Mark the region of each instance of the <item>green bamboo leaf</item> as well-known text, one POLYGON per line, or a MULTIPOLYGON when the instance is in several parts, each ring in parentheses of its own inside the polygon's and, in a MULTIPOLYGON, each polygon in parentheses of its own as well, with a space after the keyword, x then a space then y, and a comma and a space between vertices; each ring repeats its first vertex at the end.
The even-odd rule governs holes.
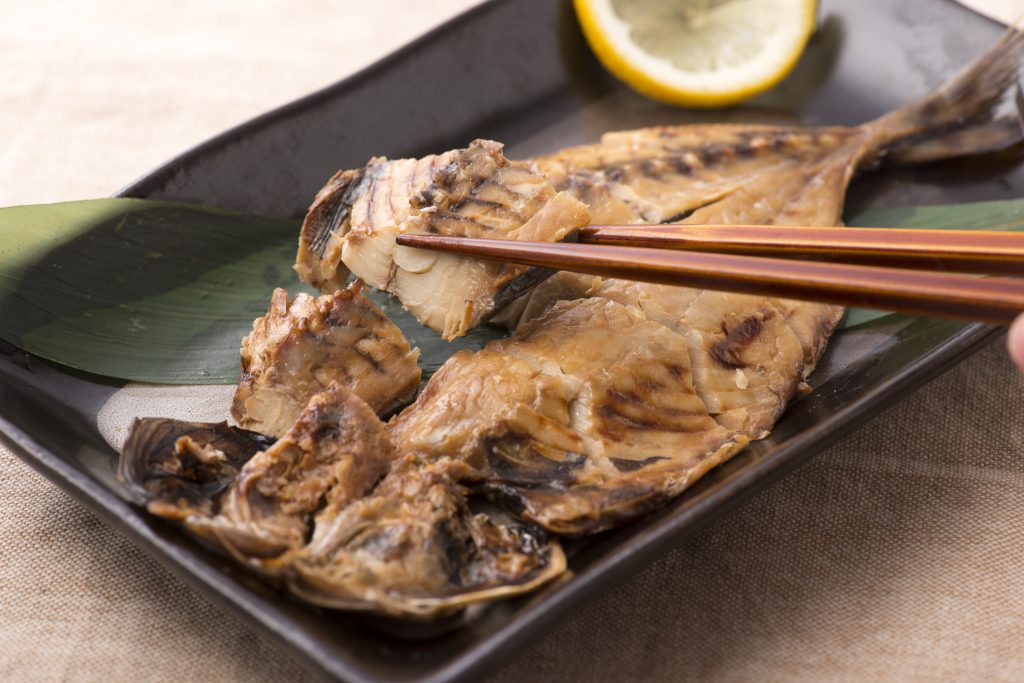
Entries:
MULTIPOLYGON (((918 229, 1005 230, 1009 231, 1024 230, 1024 200, 967 203, 958 205, 888 208, 876 208, 850 211, 844 218, 848 225, 855 226, 918 229)), ((860 308, 849 308, 843 323, 843 329, 855 327, 892 314, 891 312, 860 308)))
MULTIPOLYGON (((265 313, 272 289, 283 286, 291 293, 313 290, 299 282, 292 268, 300 221, 272 219, 216 209, 168 202, 130 199, 101 199, 0 209, 0 337, 36 355, 87 372, 120 379, 169 384, 230 384, 238 381, 240 340, 251 328, 253 319, 265 313)), ((498 333, 486 329, 456 344, 447 344, 435 333, 421 326, 389 295, 374 293, 373 297, 421 350, 429 373, 457 348, 478 348, 498 333)))
MULTIPOLYGON (((238 380, 238 347, 254 318, 264 314, 273 287, 286 287, 290 293, 308 291, 291 270, 299 221, 274 219, 169 202, 123 199, 104 199, 0 209, 0 337, 34 354, 83 371, 120 379, 170 384, 230 384, 238 380)), ((1024 200, 905 209, 874 209, 850 214, 846 221, 853 225, 1024 230, 1024 200)), ((476 349, 502 333, 487 326, 451 344, 419 324, 388 294, 370 293, 421 351, 421 362, 428 375, 458 349, 476 349)), ((886 313, 853 309, 845 326, 867 322, 886 313)))
POLYGON ((266 300, 274 286, 294 288, 298 280, 287 265, 298 222, 268 219, 213 209, 162 202, 125 199, 102 199, 46 205, 11 207, 0 211, 0 337, 44 358, 86 371, 116 378, 163 383, 224 383, 237 381, 239 333, 266 309, 266 300))

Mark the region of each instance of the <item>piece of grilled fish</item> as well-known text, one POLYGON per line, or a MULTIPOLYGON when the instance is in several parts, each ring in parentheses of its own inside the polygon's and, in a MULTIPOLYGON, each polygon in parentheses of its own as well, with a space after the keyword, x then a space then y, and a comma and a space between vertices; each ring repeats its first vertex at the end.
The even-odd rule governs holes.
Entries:
POLYGON ((691 481, 744 446, 747 437, 716 422, 694 390, 685 339, 663 325, 647 320, 638 308, 599 298, 559 302, 538 318, 521 325, 510 338, 489 343, 482 352, 458 354, 431 379, 419 400, 390 424, 399 449, 429 458, 453 457, 473 466, 472 478, 523 517, 559 534, 593 533, 641 514, 679 493, 691 481))
MULTIPOLYGON (((747 439, 764 438, 819 358, 843 310, 835 306, 590 277, 561 273, 539 286, 507 314, 517 331, 506 341, 492 343, 477 354, 456 354, 434 377, 414 404, 395 419, 391 429, 402 449, 464 459, 473 466, 480 485, 523 516, 559 533, 591 533, 639 515, 680 491, 713 464, 736 452, 747 439), (685 381, 672 385, 661 371, 667 348, 673 348, 677 367, 685 369, 685 381), (585 305, 599 307, 615 303, 623 314, 571 315, 585 305), (666 387, 689 403, 676 406, 650 394, 666 387), (634 347, 642 363, 605 355, 634 347), (648 342, 655 328, 674 341, 648 342), (686 415, 686 422, 672 423, 672 415, 686 415)), ((985 120, 1014 81, 1022 46, 1020 35, 1012 34, 978 62, 936 92, 861 126, 811 129, 733 126, 662 127, 606 135, 599 144, 570 148, 533 161, 558 189, 571 192, 587 204, 595 223, 656 222, 839 225, 847 185, 857 170, 876 164, 890 148, 985 120)))
POLYGON ((313 397, 290 431, 269 446, 267 438, 231 427, 155 419, 137 420, 122 453, 119 474, 136 498, 154 514, 180 522, 193 533, 255 571, 290 587, 305 599, 320 605, 418 618, 447 615, 471 604, 529 591, 563 573, 566 559, 558 543, 538 528, 513 519, 498 510, 474 511, 464 485, 466 464, 453 460, 423 463, 409 457, 399 457, 387 430, 364 401, 340 384, 335 383, 313 397))
POLYGON ((210 519, 190 523, 207 535, 213 534, 233 554, 259 562, 264 558, 273 558, 303 545, 315 521, 331 517, 347 505, 370 492, 397 457, 392 441, 378 418, 364 401, 335 381, 311 399, 290 430, 270 447, 256 454, 243 466, 234 482, 221 499, 219 514, 210 519))
POLYGON ((722 425, 755 439, 764 437, 823 351, 829 334, 842 315, 842 308, 712 291, 650 284, 561 273, 542 285, 526 299, 519 316, 525 321, 543 311, 555 301, 593 297, 611 300, 638 309, 646 320, 656 322, 676 332, 685 343, 695 388, 711 414, 722 425), (816 316, 816 329, 805 346, 791 319, 797 315, 816 316), (795 310, 797 314, 787 319, 788 310, 795 310))
POLYGON ((418 363, 419 349, 412 349, 400 330, 377 306, 363 295, 358 282, 338 292, 316 298, 300 292, 290 302, 286 291, 278 289, 274 292, 266 315, 254 321, 252 332, 243 339, 241 351, 241 380, 234 397, 231 414, 243 428, 281 438, 290 429, 311 398, 335 381, 349 389, 367 403, 380 416, 409 402, 422 381, 418 363))
POLYGON ((449 339, 464 335, 546 275, 542 270, 396 246, 395 237, 400 232, 555 242, 590 220, 586 207, 568 193, 556 192, 549 182, 525 163, 506 160, 499 143, 477 139, 466 148, 417 159, 372 159, 364 168, 338 172, 318 194, 303 223, 295 269, 303 280, 329 293, 342 288, 350 271, 370 285, 394 294, 420 322, 449 339))
MULTIPOLYGON (((1021 34, 1009 34, 995 48, 945 86, 874 121, 859 126, 811 128, 723 125, 661 127, 606 134, 599 143, 568 148, 533 161, 558 189, 572 192, 589 206, 594 223, 670 222, 692 224, 840 225, 847 184, 858 170, 875 166, 893 151, 902 158, 919 161, 966 154, 972 141, 981 153, 1012 142, 1014 133, 1004 120, 987 124, 999 99, 1014 85, 1022 50, 1021 34), (924 151, 915 157, 915 144, 924 151)), ((639 306, 649 318, 678 331, 688 340, 696 389, 719 421, 754 438, 764 437, 821 355, 843 312, 841 307, 774 298, 716 293, 562 273, 539 286, 502 314, 501 320, 512 327, 562 298, 600 296, 639 306)))
POLYGON ((364 401, 336 381, 312 398, 290 430, 278 440, 224 425, 210 425, 152 418, 136 421, 123 448, 119 468, 120 477, 152 513, 182 522, 190 531, 260 571, 275 573, 280 563, 274 559, 304 545, 314 523, 330 519, 351 502, 371 491, 397 458, 393 443, 382 422, 364 401))
POLYGON ((294 560, 290 589, 308 602, 332 608, 379 611, 396 616, 431 618, 455 612, 470 604, 518 594, 535 588, 564 573, 567 564, 560 546, 539 529, 510 518, 494 510, 476 513, 470 508, 466 488, 458 482, 466 478, 466 464, 447 459, 424 463, 410 456, 400 460, 373 493, 345 508, 329 525, 318 525, 316 538, 294 560))

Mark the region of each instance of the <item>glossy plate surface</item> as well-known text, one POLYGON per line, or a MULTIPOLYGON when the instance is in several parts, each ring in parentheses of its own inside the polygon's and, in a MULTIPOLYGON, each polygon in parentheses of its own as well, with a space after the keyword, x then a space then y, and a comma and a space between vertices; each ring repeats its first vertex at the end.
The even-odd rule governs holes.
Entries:
MULTIPOLYGON (((300 217, 316 191, 338 168, 362 165, 371 155, 415 156, 459 146, 478 136, 502 140, 512 158, 594 140, 604 131, 658 124, 715 121, 823 124, 853 124, 872 118, 941 82, 998 38, 1001 28, 951 3, 931 0, 824 2, 819 30, 796 72, 774 91, 745 106, 721 112, 687 112, 655 105, 624 89, 602 71, 583 44, 568 3, 549 0, 493 0, 439 28, 372 67, 336 85, 240 126, 177 158, 123 191, 125 196, 183 200, 282 217, 300 217)), ((673 504, 639 523, 570 546, 572 578, 533 595, 493 606, 466 623, 444 623, 429 631, 317 610, 276 593, 188 538, 175 527, 129 504, 114 477, 116 457, 95 426, 98 410, 121 385, 55 367, 0 344, 0 435, 20 456, 118 528, 187 581, 237 611, 314 670, 336 679, 356 681, 451 681, 480 673, 597 591, 606 589, 808 458, 863 421, 979 347, 994 331, 981 326, 893 316, 837 335, 811 382, 814 391, 791 406, 771 436, 707 476, 673 504)), ((1011 160, 874 173, 854 183, 850 206, 903 205, 1020 197, 1024 174, 1011 160)))

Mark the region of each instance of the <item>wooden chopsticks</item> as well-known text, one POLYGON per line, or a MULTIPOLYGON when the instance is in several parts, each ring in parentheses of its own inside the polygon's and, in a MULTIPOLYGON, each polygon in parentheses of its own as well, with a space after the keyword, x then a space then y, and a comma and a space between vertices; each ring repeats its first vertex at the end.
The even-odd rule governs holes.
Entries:
POLYGON ((578 231, 578 241, 585 243, 784 257, 823 257, 848 263, 945 271, 993 274, 1024 274, 1024 233, 977 231, 840 227, 808 227, 737 225, 629 225, 625 226, 587 226, 578 231))
POLYGON ((958 269, 979 272, 1024 273, 1024 235, 1011 233, 837 228, 785 228, 772 226, 596 226, 581 230, 580 238, 594 243, 568 243, 526 242, 427 235, 398 235, 398 245, 448 251, 545 268, 658 283, 791 298, 1001 324, 1007 324, 1024 310, 1024 280, 1005 278, 980 278, 959 274, 842 263, 773 258, 745 254, 829 255, 877 263, 943 268, 956 263, 958 269), (710 227, 726 234, 733 242, 698 233, 710 227), (708 251, 690 250, 687 245, 696 242, 708 251), (730 252, 746 250, 746 254, 709 253, 711 249, 730 252))

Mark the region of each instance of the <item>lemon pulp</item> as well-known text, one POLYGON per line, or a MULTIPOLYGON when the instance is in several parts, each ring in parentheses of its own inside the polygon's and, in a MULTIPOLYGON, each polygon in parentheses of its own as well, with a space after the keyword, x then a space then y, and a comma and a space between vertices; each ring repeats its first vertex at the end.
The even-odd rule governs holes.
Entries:
POLYGON ((586 38, 599 59, 613 74, 638 91, 657 100, 689 106, 723 106, 737 102, 770 88, 792 70, 812 33, 816 11, 816 0, 575 0, 575 7, 586 38))

